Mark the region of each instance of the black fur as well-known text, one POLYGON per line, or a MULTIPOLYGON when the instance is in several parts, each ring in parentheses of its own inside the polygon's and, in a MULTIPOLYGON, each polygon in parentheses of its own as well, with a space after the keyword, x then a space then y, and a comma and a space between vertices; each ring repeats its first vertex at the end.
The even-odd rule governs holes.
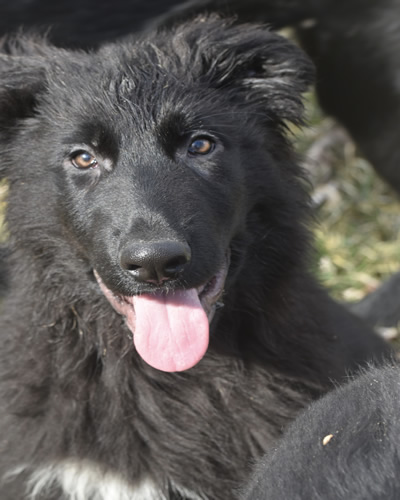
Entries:
POLYGON ((350 383, 332 392, 311 406, 289 426, 278 447, 270 453, 258 464, 253 477, 243 497, 244 500, 279 500, 283 499, 300 500, 397 500, 400 496, 399 472, 400 468, 400 399, 399 395, 400 381, 399 367, 394 365, 382 369, 372 368, 350 383))
POLYGON ((369 324, 373 326, 386 327, 391 327, 398 324, 400 316, 400 305, 399 301, 400 293, 400 272, 397 272, 388 279, 376 290, 367 295, 364 299, 357 303, 351 304, 350 310, 356 314, 369 324))
POLYGON ((0 263, 1 261, 0 270, 0 298, 5 294, 8 288, 8 271, 6 263, 8 254, 8 250, 6 246, 2 247, 0 245, 0 263))
MULTIPOLYGON (((203 498, 218 500, 235 497, 235 489, 246 474, 248 464, 263 453, 302 407, 369 358, 387 353, 386 345, 325 294, 308 272, 308 200, 303 179, 285 134, 287 121, 301 122, 301 94, 312 79, 312 67, 302 52, 286 40, 262 27, 237 26, 210 16, 138 39, 112 44, 91 53, 60 50, 33 38, 4 42, 0 62, 1 174, 10 181, 7 219, 10 236, 10 293, 2 304, 1 333, 0 474, 18 470, 21 475, 3 481, 0 491, 1 500, 22 499, 28 474, 40 467, 70 459, 93 463, 102 470, 113 471, 132 486, 149 477, 166 498, 203 498), (195 288, 213 277, 230 247, 231 263, 223 297, 225 305, 213 318, 209 350, 200 364, 183 373, 162 373, 148 366, 135 352, 130 331, 102 294, 93 276, 94 268, 112 291, 125 295, 154 292, 156 285, 138 282, 120 265, 119 252, 124 244, 164 237, 188 242, 193 256, 181 275, 164 286, 169 289, 195 288), (215 147, 209 155, 188 155, 188 144, 197 136, 212 138, 215 147), (97 167, 79 171, 72 160, 77 150, 89 150, 98 160, 97 167)), ((49 491, 40 499, 60 499, 60 491, 49 491)))

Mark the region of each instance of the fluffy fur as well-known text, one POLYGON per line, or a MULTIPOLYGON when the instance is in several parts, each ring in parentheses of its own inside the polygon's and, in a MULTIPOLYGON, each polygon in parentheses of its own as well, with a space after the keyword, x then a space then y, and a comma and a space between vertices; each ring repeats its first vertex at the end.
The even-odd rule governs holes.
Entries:
MULTIPOLYGON (((166 498, 150 481, 146 481, 134 487, 128 484, 119 477, 117 473, 111 473, 94 464, 82 461, 75 461, 69 460, 38 468, 30 475, 27 485, 28 497, 33 500, 48 497, 52 498, 57 491, 61 488, 67 500, 85 500, 89 499, 102 500, 162 500, 166 498)), ((12 480, 14 476, 19 476, 24 471, 22 467, 5 476, 5 481, 12 480)))
MULTIPOLYGON (((301 95, 313 77, 311 64, 298 48, 263 27, 235 26, 212 16, 105 47, 91 53, 57 49, 34 37, 5 42, 0 57, 0 90, 1 174, 10 181, 7 218, 10 235, 10 293, 2 304, 0 364, 0 475, 9 478, 0 485, 1 500, 21 499, 29 489, 45 500, 58 500, 66 480, 64 463, 92 464, 135 492, 146 481, 163 499, 234 499, 238 483, 246 476, 248 465, 266 451, 303 406, 369 358, 383 356, 388 346, 324 293, 308 271, 308 200, 302 175, 285 134, 287 122, 301 122, 301 95), (134 350, 131 331, 106 299, 95 280, 94 269, 112 292, 124 296, 196 288, 213 279, 229 251, 231 256, 222 307, 212 320, 210 347, 200 364, 183 373, 163 373, 148 366, 134 350), (143 283, 121 265, 120 252, 126 243, 149 242, 161 237, 190 242, 191 260, 179 275, 163 284, 143 283), (78 168, 73 160, 82 149, 98 159, 93 168, 78 168), (206 136, 214 147, 206 154, 189 154, 191 143, 206 136)), ((82 497, 82 492, 101 490, 93 473, 93 485, 83 484, 81 477, 68 500, 82 497)))
POLYGON ((287 430, 278 447, 264 458, 259 464, 243 498, 247 500, 280 500, 284 498, 295 500, 366 500, 397 500, 400 496, 399 472, 400 468, 400 417, 400 371, 398 366, 391 365, 382 369, 372 368, 353 381, 329 394, 309 407, 287 430))

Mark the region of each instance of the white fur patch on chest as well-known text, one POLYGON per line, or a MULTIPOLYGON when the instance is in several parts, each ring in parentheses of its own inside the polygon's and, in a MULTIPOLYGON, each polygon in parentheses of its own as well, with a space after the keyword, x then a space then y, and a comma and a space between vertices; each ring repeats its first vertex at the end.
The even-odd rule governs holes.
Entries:
POLYGON ((55 487, 60 487, 64 494, 63 500, 96 500, 167 500, 161 492, 150 480, 144 481, 137 486, 130 485, 113 473, 105 472, 99 467, 89 462, 72 460, 58 463, 41 468, 31 474, 28 486, 28 496, 29 500, 35 500, 48 491, 55 487))

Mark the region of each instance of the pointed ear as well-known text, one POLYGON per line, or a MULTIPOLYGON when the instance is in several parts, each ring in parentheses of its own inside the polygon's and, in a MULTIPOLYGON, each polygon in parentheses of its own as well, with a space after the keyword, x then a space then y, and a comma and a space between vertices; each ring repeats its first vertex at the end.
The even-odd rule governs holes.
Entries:
POLYGON ((46 76, 47 58, 51 49, 44 39, 34 35, 28 36, 22 35, 11 38, 6 37, 0 40, 0 120, 1 128, 12 125, 15 120, 32 115, 36 95, 46 86, 46 76))
POLYGON ((44 68, 37 65, 37 61, 25 56, 15 56, 0 54, 0 123, 2 132, 4 132, 3 127, 8 127, 13 125, 17 119, 27 117, 31 115, 34 107, 35 97, 44 86, 44 68))
POLYGON ((213 17, 206 20, 204 37, 200 36, 199 50, 202 54, 203 68, 203 75, 210 79, 214 86, 230 92, 232 99, 254 107, 260 112, 265 111, 266 115, 280 122, 287 120, 296 123, 301 123, 303 107, 301 95, 314 81, 314 67, 304 52, 289 40, 263 26, 244 24, 236 24, 213 17))
MULTIPOLYGON (((8 144, 21 120, 33 116, 37 97, 42 92, 46 85, 46 63, 45 53, 47 49, 47 45, 44 40, 32 37, 26 37, 22 36, 17 38, 3 38, 0 42, 0 145, 8 144)), ((0 165, 0 177, 5 175, 5 166, 3 161, 0 165)))

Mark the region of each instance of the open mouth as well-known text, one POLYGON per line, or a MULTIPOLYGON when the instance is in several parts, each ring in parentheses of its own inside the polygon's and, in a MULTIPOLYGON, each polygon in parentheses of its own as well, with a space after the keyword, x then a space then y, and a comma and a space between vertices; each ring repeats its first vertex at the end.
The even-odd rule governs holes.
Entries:
POLYGON ((168 292, 159 289, 153 293, 130 296, 123 296, 114 293, 105 285, 96 271, 94 273, 100 287, 105 296, 116 311, 125 317, 126 323, 133 335, 135 348, 142 358, 151 366, 162 371, 173 372, 186 370, 197 364, 202 358, 207 350, 209 342, 209 326, 217 308, 223 305, 221 301, 225 282, 229 267, 229 254, 216 274, 207 282, 197 288, 176 290, 168 292))

